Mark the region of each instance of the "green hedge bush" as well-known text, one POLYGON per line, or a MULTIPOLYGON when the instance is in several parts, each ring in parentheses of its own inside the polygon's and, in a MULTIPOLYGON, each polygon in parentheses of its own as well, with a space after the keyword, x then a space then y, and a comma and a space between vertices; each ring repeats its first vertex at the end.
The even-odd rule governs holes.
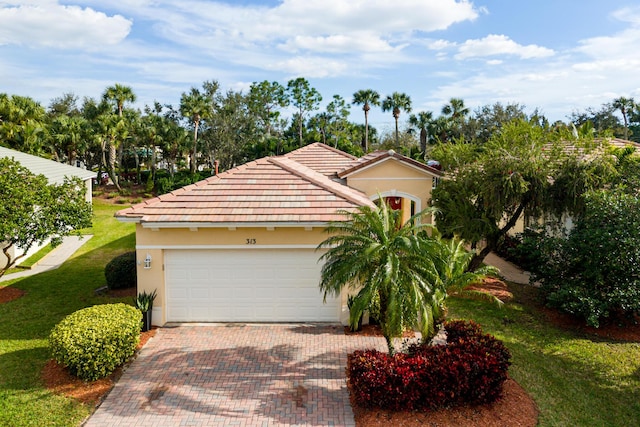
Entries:
POLYGON ((57 362, 67 367, 72 374, 85 381, 92 381, 109 375, 133 355, 139 342, 142 316, 140 311, 129 305, 118 303, 92 306, 75 312, 66 317, 54 327, 49 336, 49 345, 52 356, 57 362))
POLYGON ((136 255, 135 251, 130 251, 115 257, 105 266, 105 276, 107 283, 108 289, 122 289, 135 287, 137 283, 136 264, 136 255))
POLYGON ((541 283, 541 291, 549 305, 585 319, 588 325, 598 327, 605 320, 620 320, 640 313, 640 198, 614 191, 600 191, 586 195, 586 211, 577 221, 567 238, 542 236, 538 243, 541 262, 532 268, 533 278, 541 283))

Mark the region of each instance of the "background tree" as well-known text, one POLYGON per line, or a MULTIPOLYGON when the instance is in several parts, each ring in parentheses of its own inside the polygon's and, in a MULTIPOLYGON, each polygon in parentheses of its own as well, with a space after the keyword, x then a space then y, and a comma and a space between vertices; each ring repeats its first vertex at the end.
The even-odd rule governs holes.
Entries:
POLYGON ((36 155, 47 154, 46 143, 47 136, 46 131, 46 113, 44 108, 37 102, 30 98, 16 95, 11 96, 0 93, 0 143, 5 146, 20 151, 36 155))
POLYGON ((287 82, 287 90, 292 104, 297 110, 298 138, 300 148, 303 146, 303 129, 308 113, 317 109, 322 100, 322 96, 315 88, 311 87, 309 83, 305 78, 300 77, 287 82))
POLYGON ((395 92, 393 94, 386 97, 382 103, 382 111, 385 112, 391 111, 394 118, 395 124, 395 132, 396 146, 399 147, 400 146, 399 139, 399 127, 398 123, 401 111, 411 112, 411 100, 409 96, 403 93, 395 92))
POLYGON ((277 82, 269 82, 265 80, 259 83, 254 82, 250 87, 248 97, 248 104, 251 111, 257 118, 267 137, 271 136, 273 124, 278 122, 280 115, 280 109, 287 107, 289 104, 289 99, 287 96, 286 88, 277 82))
POLYGON ((417 115, 413 114, 409 116, 409 123, 412 128, 418 130, 419 133, 420 149, 422 153, 426 152, 427 145, 429 141, 429 130, 432 126, 433 120, 433 113, 430 111, 420 111, 417 115))
POLYGON ((369 151, 369 131, 368 116, 371 106, 380 106, 380 94, 374 90, 370 89, 363 89, 358 91, 353 94, 353 99, 352 104, 361 105, 364 112, 365 120, 365 135, 364 146, 363 146, 365 153, 369 151))
MULTIPOLYGON (((524 106, 518 104, 512 103, 505 105, 498 102, 491 105, 487 105, 477 108, 469 118, 462 123, 462 136, 465 142, 470 142, 482 144, 488 141, 492 135, 500 131, 504 125, 516 119, 526 120, 530 119, 525 112, 524 106)), ((538 114, 534 111, 531 118, 538 114)))
POLYGON ((442 109, 442 113, 448 123, 449 136, 447 134, 447 140, 455 140, 460 139, 464 122, 469 113, 469 109, 465 105, 463 100, 459 98, 451 98, 448 104, 445 104, 442 109))
POLYGON ((629 121, 628 119, 629 113, 633 112, 636 105, 633 98, 620 97, 613 100, 612 104, 613 108, 620 110, 620 112, 623 118, 624 130, 624 139, 629 139, 629 121))
POLYGON ((198 131, 202 120, 210 118, 213 114, 214 109, 213 96, 217 92, 218 82, 209 82, 209 90, 205 89, 202 93, 198 88, 192 87, 190 93, 182 93, 180 104, 180 112, 184 118, 189 120, 193 126, 193 143, 190 154, 190 173, 194 174, 197 168, 198 140, 198 131))
POLYGON ((0 219, 0 246, 7 259, 5 265, 0 267, 0 277, 20 259, 25 256, 28 250, 36 244, 41 244, 50 238, 53 246, 58 245, 63 237, 77 230, 91 225, 91 206, 85 199, 86 185, 79 179, 66 179, 63 184, 49 184, 43 175, 35 175, 12 159, 0 158, 0 219), (9 252, 12 247, 23 253, 12 257, 9 252))
POLYGON ((113 183, 119 191, 121 190, 118 177, 116 171, 116 166, 117 158, 116 151, 123 148, 124 140, 128 136, 129 130, 123 114, 125 102, 135 102, 136 96, 130 87, 116 83, 115 85, 106 88, 103 97, 104 101, 115 106, 117 117, 103 118, 102 125, 110 128, 107 130, 108 136, 107 138, 109 150, 108 162, 109 174, 113 183))

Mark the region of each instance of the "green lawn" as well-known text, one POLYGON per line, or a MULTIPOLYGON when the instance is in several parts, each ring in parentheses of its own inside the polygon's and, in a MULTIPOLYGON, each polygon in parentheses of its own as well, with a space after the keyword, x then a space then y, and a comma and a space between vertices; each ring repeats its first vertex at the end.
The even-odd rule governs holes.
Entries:
POLYGON ((58 269, 30 277, 4 282, 1 286, 10 285, 27 291, 25 296, 12 302, 0 305, 0 426, 78 426, 89 413, 91 409, 72 400, 49 393, 41 384, 40 372, 49 358, 46 339, 51 328, 65 316, 79 309, 96 304, 119 301, 94 295, 95 289, 106 284, 103 271, 107 262, 120 253, 133 249, 135 245, 134 225, 120 223, 113 218, 114 212, 124 207, 104 204, 95 201, 93 227, 85 232, 94 235, 74 256, 58 269))
MULTIPOLYGON (((514 285, 515 300, 500 310, 487 303, 450 299, 450 317, 472 318, 480 323, 486 331, 505 341, 514 356, 510 373, 535 399, 540 410, 540 426, 625 426, 638 425, 640 418, 640 343, 620 343, 560 330, 547 323, 528 301, 532 299, 532 288, 514 285)), ((39 377, 41 369, 49 358, 46 339, 51 328, 67 314, 90 305, 115 301, 104 297, 95 297, 93 290, 105 284, 103 271, 105 264, 115 256, 134 247, 134 226, 115 221, 113 213, 124 206, 101 204, 98 200, 94 204, 94 227, 87 232, 95 235, 63 266, 57 270, 3 284, 16 286, 28 292, 23 298, 0 306, 0 426, 78 426, 90 412, 90 408, 63 397, 52 394, 42 387, 39 377)))
POLYGON ((480 323, 485 331, 504 341, 513 356, 509 374, 535 399, 540 411, 539 426, 640 426, 640 343, 617 342, 579 333, 559 329, 548 323, 542 314, 534 309, 535 289, 530 286, 511 284, 510 287, 516 297, 501 310, 487 303, 454 299, 449 299, 450 317, 471 318, 480 323))

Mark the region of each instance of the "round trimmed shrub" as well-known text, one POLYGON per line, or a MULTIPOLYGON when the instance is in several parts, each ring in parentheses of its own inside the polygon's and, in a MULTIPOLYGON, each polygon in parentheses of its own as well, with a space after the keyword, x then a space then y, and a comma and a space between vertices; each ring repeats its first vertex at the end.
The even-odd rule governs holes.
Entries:
POLYGON ((105 275, 108 288, 112 290, 115 289, 122 289, 135 287, 137 283, 136 264, 136 255, 135 251, 130 251, 115 257, 105 266, 105 275))
POLYGON ((54 327, 49 336, 49 345, 52 356, 59 363, 66 366, 72 374, 85 381, 92 381, 109 375, 133 355, 139 342, 142 316, 141 312, 132 306, 121 303, 92 306, 75 312, 66 317, 54 327))

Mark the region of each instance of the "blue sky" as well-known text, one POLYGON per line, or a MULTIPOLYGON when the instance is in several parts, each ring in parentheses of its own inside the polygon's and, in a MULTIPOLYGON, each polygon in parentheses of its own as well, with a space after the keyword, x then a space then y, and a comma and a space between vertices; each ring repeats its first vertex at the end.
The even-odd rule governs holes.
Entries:
MULTIPOLYGON (((564 120, 574 111, 595 108, 620 96, 640 98, 640 3, 636 0, 488 0, 484 1, 440 0, 243 0, 239 1, 177 0, 70 1, 60 0, 0 0, 0 92, 30 96, 47 106, 51 99, 70 91, 79 96, 99 97, 106 87, 117 82, 131 86, 137 95, 139 108, 156 101, 178 105, 181 93, 208 80, 218 80, 223 89, 246 90, 252 82, 265 80, 285 82, 302 75, 329 101, 335 93, 350 101, 355 90, 372 88, 384 96, 398 90, 411 96, 414 112, 429 110, 437 113, 451 97, 462 98, 471 109, 496 102, 520 104, 530 113, 536 108, 552 120, 564 120)), ((393 124, 391 114, 372 110, 371 123, 383 132, 393 124)), ((353 105, 351 121, 363 122, 361 109, 353 105)))

